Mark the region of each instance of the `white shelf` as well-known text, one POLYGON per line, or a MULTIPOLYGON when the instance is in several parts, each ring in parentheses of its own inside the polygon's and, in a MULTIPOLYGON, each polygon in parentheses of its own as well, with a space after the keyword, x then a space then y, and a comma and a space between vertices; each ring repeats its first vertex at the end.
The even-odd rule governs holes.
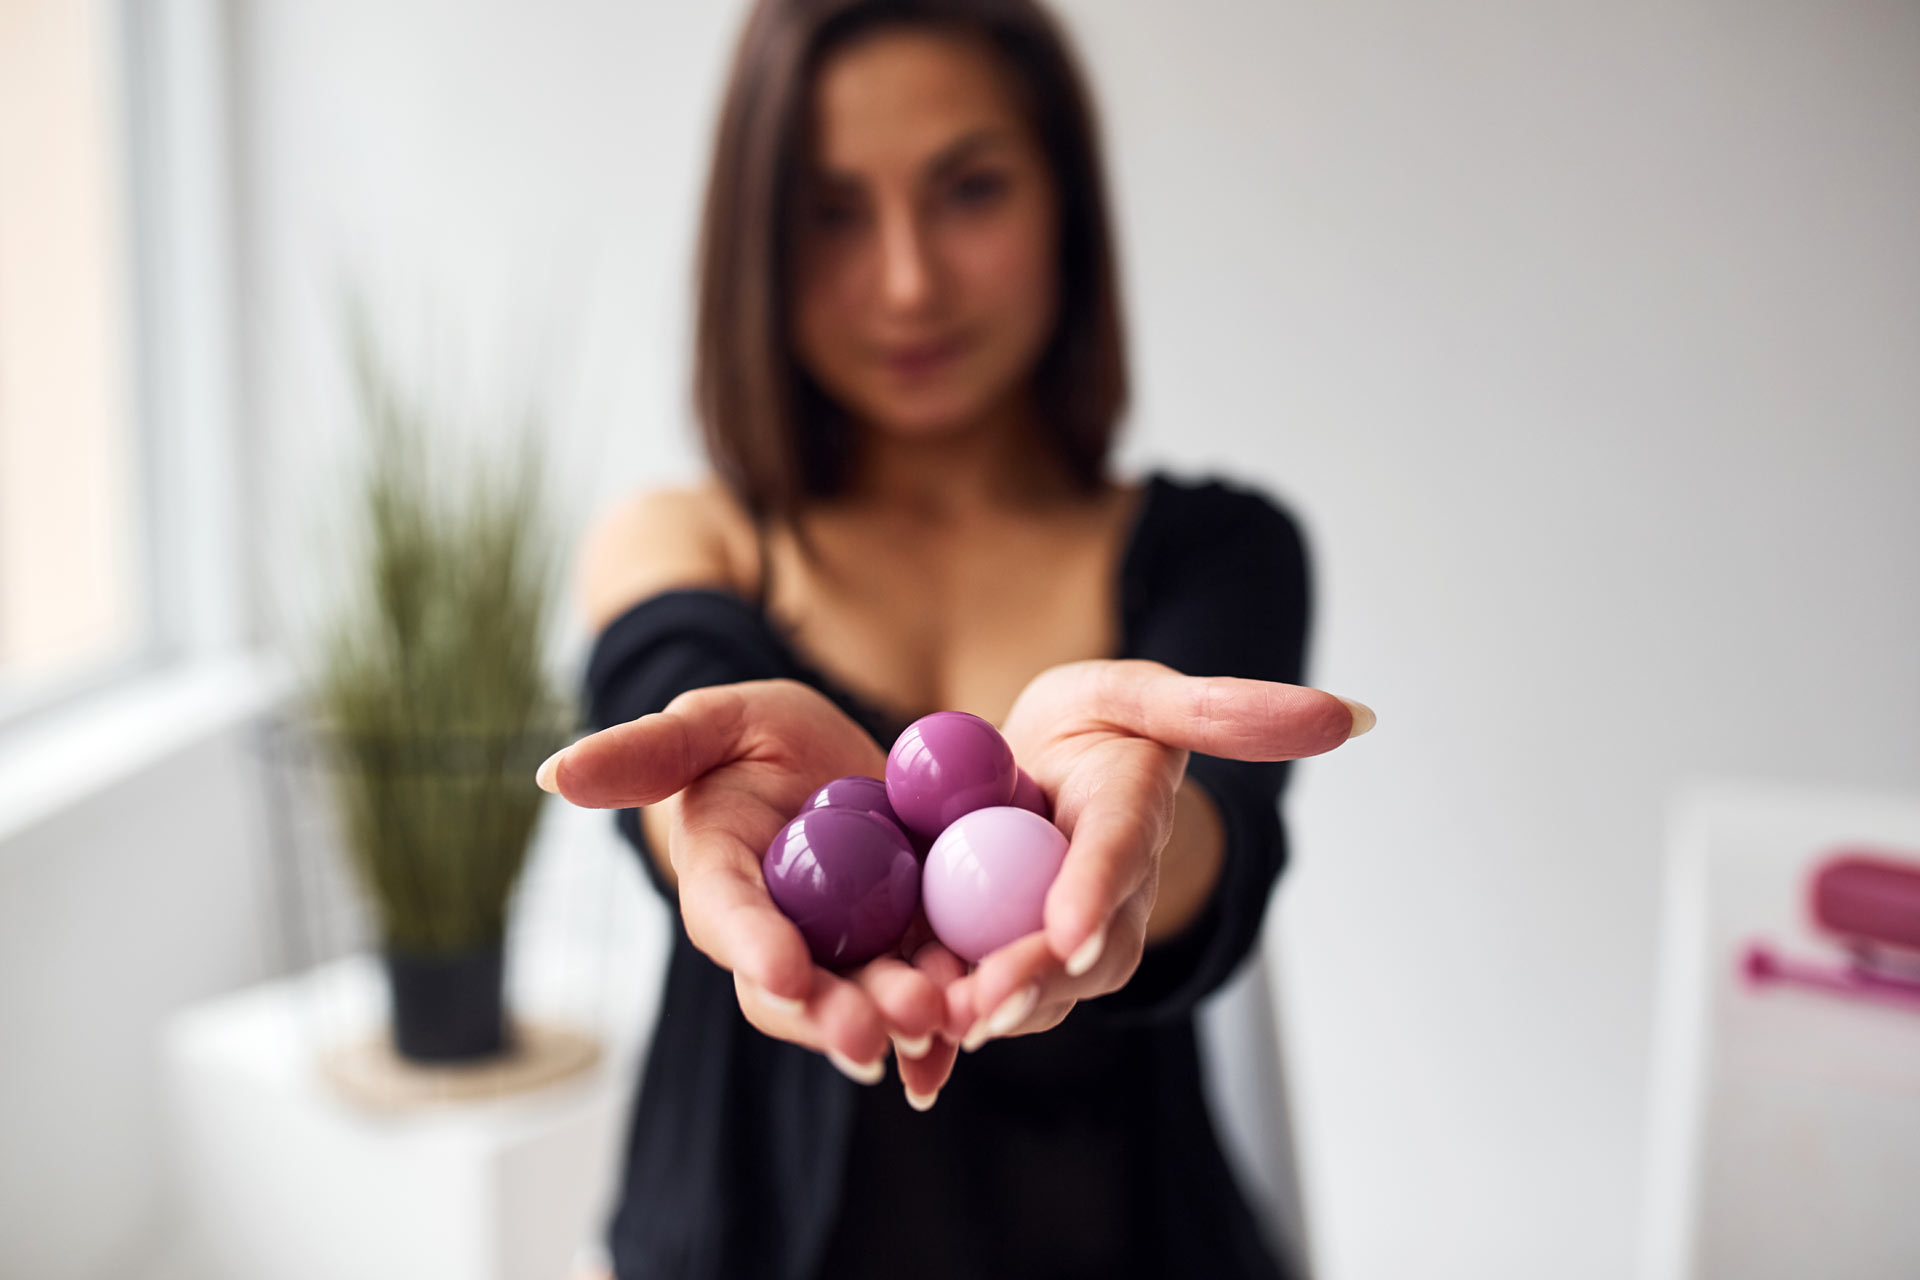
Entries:
MULTIPOLYGON (((565 1280, 594 1251, 614 1190, 638 1051, 637 1026, 602 1028, 606 1052, 590 1071, 547 1089, 477 1102, 439 1103, 402 1113, 377 1113, 356 1107, 333 1093, 317 1070, 316 1048, 382 1024, 385 985, 372 958, 354 957, 295 978, 265 984, 180 1011, 164 1029, 163 1052, 186 1271, 205 1280, 420 1280, 565 1280)), ((539 988, 537 979, 510 991, 510 1006, 527 1016, 572 1020, 591 1003, 539 988)), ((570 966, 550 955, 521 969, 536 975, 567 972, 570 966)))

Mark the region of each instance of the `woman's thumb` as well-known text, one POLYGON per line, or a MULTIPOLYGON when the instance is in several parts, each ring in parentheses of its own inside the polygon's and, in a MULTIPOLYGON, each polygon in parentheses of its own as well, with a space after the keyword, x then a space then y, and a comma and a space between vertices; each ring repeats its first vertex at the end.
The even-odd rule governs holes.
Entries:
POLYGON ((536 772, 537 785, 583 808, 627 808, 656 803, 671 796, 708 771, 736 757, 747 722, 745 701, 739 690, 724 686, 692 690, 678 697, 663 710, 596 732, 553 754, 536 772))

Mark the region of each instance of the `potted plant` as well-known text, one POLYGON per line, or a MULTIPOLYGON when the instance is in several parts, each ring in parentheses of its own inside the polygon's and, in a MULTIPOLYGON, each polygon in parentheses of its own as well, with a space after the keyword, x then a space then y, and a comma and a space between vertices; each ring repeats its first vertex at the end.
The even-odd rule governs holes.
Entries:
POLYGON ((351 326, 357 399, 368 447, 348 574, 319 635, 306 690, 307 711, 333 792, 347 854, 373 908, 391 992, 395 1049, 408 1060, 445 1063, 489 1057, 510 1049, 503 980, 509 902, 544 798, 531 781, 539 761, 563 744, 574 719, 545 658, 556 561, 535 437, 525 433, 514 456, 443 458, 423 414, 397 392, 361 322, 351 326))

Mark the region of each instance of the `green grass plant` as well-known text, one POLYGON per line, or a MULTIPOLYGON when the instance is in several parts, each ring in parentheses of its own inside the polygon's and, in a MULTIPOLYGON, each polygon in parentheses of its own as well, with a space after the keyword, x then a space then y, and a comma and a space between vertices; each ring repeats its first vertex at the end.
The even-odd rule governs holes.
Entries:
POLYGON ((555 687, 546 659, 545 636, 556 580, 555 542, 536 434, 523 430, 513 448, 484 456, 477 446, 451 459, 421 410, 399 393, 361 321, 351 324, 356 394, 368 441, 352 566, 331 617, 322 626, 309 706, 338 805, 347 852, 377 911, 385 945, 405 951, 452 953, 503 939, 509 903, 544 797, 532 781, 538 762, 565 742, 573 723, 572 708, 555 687))

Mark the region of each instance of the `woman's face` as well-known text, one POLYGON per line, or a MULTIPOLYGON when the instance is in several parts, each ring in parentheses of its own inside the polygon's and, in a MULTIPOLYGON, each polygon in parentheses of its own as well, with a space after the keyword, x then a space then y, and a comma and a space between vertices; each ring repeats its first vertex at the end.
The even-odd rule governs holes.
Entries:
POLYGON ((823 64, 814 89, 812 157, 797 200, 792 328, 799 358, 822 388, 863 422, 892 434, 928 436, 972 426, 1022 394, 1055 324, 1057 197, 1047 161, 990 48, 970 38, 934 32, 900 30, 878 33, 840 50, 823 64))

